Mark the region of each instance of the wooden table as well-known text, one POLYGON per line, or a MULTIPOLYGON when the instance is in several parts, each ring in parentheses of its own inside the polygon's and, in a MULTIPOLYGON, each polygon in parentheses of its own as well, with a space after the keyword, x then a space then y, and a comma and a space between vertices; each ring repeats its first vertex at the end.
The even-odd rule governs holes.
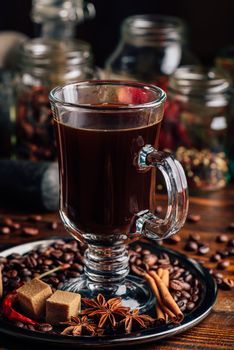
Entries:
MULTIPOLYGON (((182 334, 160 342, 137 347, 134 349, 146 349, 150 350, 157 349, 226 349, 234 349, 234 289, 230 291, 225 291, 219 290, 217 301, 211 314, 197 326, 182 334)), ((230 222, 234 222, 234 186, 231 186, 224 190, 200 197, 190 197, 190 214, 201 214, 201 220, 196 223, 187 223, 180 233, 182 239, 180 243, 172 247, 173 249, 184 252, 183 248, 186 239, 191 232, 198 232, 201 236, 203 241, 208 242, 211 248, 211 252, 206 255, 201 257, 189 253, 189 255, 195 258, 204 260, 207 267, 214 268, 216 264, 209 261, 210 254, 221 248, 225 245, 214 242, 217 235, 223 233, 227 234, 230 238, 234 238, 234 233, 226 229, 230 222)), ((11 246, 27 242, 37 239, 42 239, 51 236, 53 232, 47 229, 43 223, 39 223, 40 233, 36 238, 27 238, 20 235, 0 236, 0 251, 11 246)), ((9 349, 20 349, 15 340, 8 339, 0 335, 0 350, 9 349)), ((27 212, 19 212, 15 210, 5 210, 1 210, 1 214, 22 218, 30 213, 27 212)), ((231 261, 231 266, 225 271, 225 275, 234 276, 234 259, 232 256, 231 261)), ((51 221, 58 218, 57 214, 42 214, 45 221, 51 221)), ((66 235, 61 224, 58 230, 53 233, 57 235, 66 235)), ((162 196, 158 196, 159 202, 166 199, 162 196)), ((33 344, 29 344, 30 349, 33 344)))

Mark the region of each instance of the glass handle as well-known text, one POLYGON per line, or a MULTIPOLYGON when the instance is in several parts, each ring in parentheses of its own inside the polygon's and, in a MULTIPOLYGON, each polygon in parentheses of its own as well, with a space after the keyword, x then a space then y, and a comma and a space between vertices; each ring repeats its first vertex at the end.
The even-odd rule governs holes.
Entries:
POLYGON ((188 193, 186 176, 181 165, 170 153, 158 151, 150 145, 145 145, 140 152, 138 160, 139 169, 143 170, 152 167, 158 168, 162 173, 166 184, 168 195, 168 207, 166 215, 164 219, 159 218, 148 210, 143 211, 138 213, 135 223, 136 225, 136 233, 143 235, 152 239, 161 239, 166 238, 178 232, 181 228, 186 220, 188 209, 188 193))

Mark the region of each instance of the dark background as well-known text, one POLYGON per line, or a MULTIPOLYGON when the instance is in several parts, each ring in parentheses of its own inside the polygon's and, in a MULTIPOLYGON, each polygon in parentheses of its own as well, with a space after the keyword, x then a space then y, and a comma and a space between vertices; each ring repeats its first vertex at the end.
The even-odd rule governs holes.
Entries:
MULTIPOLYGON (((118 41, 120 24, 125 17, 133 14, 148 13, 174 15, 183 18, 187 23, 189 30, 189 39, 190 47, 195 54, 206 64, 212 64, 214 57, 221 48, 234 43, 234 0, 149 0, 93 0, 97 13, 95 19, 82 25, 77 28, 77 36, 86 40, 92 44, 97 65, 102 66, 105 60, 115 47, 118 41)), ((23 32, 31 37, 34 36, 34 28, 30 18, 31 0, 2 0, 0 14, 0 30, 15 30, 23 32)))

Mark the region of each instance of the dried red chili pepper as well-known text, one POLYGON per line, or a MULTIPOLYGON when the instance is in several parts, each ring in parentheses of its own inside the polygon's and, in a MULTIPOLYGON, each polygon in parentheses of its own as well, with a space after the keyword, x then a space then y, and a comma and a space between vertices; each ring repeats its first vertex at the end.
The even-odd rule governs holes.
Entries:
POLYGON ((13 292, 8 294, 4 299, 2 305, 2 312, 3 316, 10 320, 24 322, 22 323, 29 324, 35 326, 39 324, 39 323, 26 317, 15 310, 14 309, 13 307, 17 300, 17 295, 16 291, 13 292))

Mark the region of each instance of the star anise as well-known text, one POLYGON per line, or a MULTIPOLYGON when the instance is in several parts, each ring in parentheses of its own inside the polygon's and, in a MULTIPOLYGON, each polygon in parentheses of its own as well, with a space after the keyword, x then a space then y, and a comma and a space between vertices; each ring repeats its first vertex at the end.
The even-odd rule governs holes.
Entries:
POLYGON ((83 316, 82 318, 78 317, 71 317, 71 321, 60 323, 62 324, 69 325, 60 333, 63 335, 71 335, 76 336, 85 335, 89 335, 93 336, 97 334, 99 334, 99 332, 97 332, 97 327, 95 323, 89 321, 87 316, 83 316))
POLYGON ((114 328, 116 328, 118 321, 125 317, 128 312, 129 312, 130 308, 122 306, 122 302, 121 298, 112 298, 107 301, 102 294, 98 294, 97 299, 87 299, 85 298, 81 300, 90 308, 83 310, 82 315, 87 315, 91 318, 99 317, 98 328, 102 328, 106 325, 110 325, 114 328))
POLYGON ((150 324, 154 322, 154 319, 148 315, 143 314, 139 315, 139 311, 138 309, 134 309, 134 310, 126 314, 125 318, 120 322, 120 324, 124 324, 124 328, 126 333, 131 333, 134 327, 139 328, 145 328, 150 324))

